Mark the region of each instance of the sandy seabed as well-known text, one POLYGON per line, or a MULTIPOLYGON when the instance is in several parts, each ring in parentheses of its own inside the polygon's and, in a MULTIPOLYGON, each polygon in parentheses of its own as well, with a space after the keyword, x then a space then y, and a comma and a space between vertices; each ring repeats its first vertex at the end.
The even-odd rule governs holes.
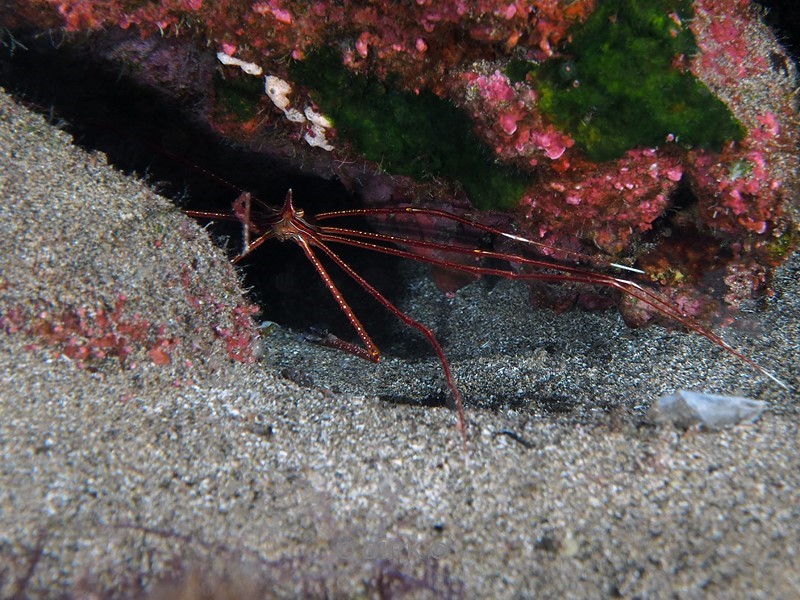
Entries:
MULTIPOLYGON (((182 580, 189 590, 213 585, 234 597, 311 596, 473 597, 602 596, 787 598, 800 596, 800 470, 797 392, 786 392, 701 337, 654 328, 630 332, 615 314, 565 314, 529 310, 520 285, 477 282, 446 299, 425 278, 412 278, 402 306, 439 333, 466 398, 470 437, 466 459, 449 409, 414 405, 416 400, 442 395, 440 367, 430 352, 422 358, 390 344, 380 366, 305 342, 300 334, 279 327, 263 337, 264 358, 254 365, 231 362, 218 331, 244 301, 235 271, 199 227, 143 184, 108 168, 104 157, 72 147, 70 138, 4 95, 0 97, 0 314, 6 319, 0 347, 0 597, 111 596, 172 593, 155 582, 182 580), (168 366, 146 347, 126 358, 72 362, 13 317, 112 309, 123 296, 124 323, 145 323, 173 342, 168 366), (758 422, 715 433, 650 424, 645 412, 659 396, 681 388, 747 396, 771 403, 758 422), (275 374, 291 374, 304 388, 275 374)), ((746 330, 726 330, 726 338, 800 390, 800 256, 796 256, 776 275, 775 296, 745 316, 746 330)))

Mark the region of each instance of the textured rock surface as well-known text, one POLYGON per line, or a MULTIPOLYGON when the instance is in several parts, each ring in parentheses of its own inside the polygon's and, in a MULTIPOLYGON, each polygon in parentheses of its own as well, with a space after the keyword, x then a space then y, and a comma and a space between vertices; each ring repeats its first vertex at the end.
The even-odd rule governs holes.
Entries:
POLYGON ((139 79, 199 108, 203 118, 224 134, 327 177, 338 176, 369 205, 411 202, 461 210, 505 210, 529 236, 558 246, 638 261, 690 312, 707 316, 768 289, 771 270, 797 245, 798 193, 796 70, 749 0, 718 1, 604 2, 490 2, 256 2, 174 1, 157 3, 60 1, 13 2, 2 17, 12 25, 34 24, 94 35, 70 35, 95 59, 109 59, 134 71, 139 79))

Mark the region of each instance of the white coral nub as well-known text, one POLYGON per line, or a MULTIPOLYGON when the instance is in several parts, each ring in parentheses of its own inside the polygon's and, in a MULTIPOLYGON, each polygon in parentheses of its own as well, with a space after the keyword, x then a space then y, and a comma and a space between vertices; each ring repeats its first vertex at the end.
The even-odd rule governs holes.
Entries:
POLYGON ((290 84, 284 80, 274 76, 265 76, 265 89, 268 96, 277 107, 283 111, 287 119, 293 122, 303 123, 307 120, 299 110, 290 107, 290 102, 288 95, 292 89, 290 84))
POLYGON ((330 152, 335 148, 329 143, 326 137, 326 130, 332 126, 330 120, 310 107, 306 107, 303 113, 291 106, 291 102, 288 96, 292 89, 290 84, 276 76, 268 75, 265 79, 265 91, 275 106, 283 111, 287 119, 293 122, 308 124, 309 129, 302 138, 313 147, 318 147, 330 152))
POLYGON ((247 62, 229 55, 221 51, 217 53, 217 57, 220 62, 225 65, 237 66, 241 68, 242 71, 250 75, 259 76, 263 73, 263 69, 258 64, 247 62))
POLYGON ((319 147, 327 151, 332 151, 333 147, 328 141, 325 134, 327 128, 332 126, 331 121, 323 115, 315 111, 310 107, 306 107, 304 112, 305 116, 309 123, 310 131, 304 134, 304 138, 307 143, 314 147, 319 147))
POLYGON ((310 107, 306 107, 304 112, 305 116, 310 123, 323 129, 332 127, 331 121, 326 117, 320 113, 318 113, 310 107))
POLYGON ((265 77, 265 89, 268 96, 276 106, 285 112, 290 104, 288 96, 292 89, 289 83, 275 76, 269 75, 265 77))
MULTIPOLYGON (((327 141, 326 130, 332 126, 331 121, 323 115, 313 110, 310 106, 305 108, 303 112, 291 106, 291 102, 289 98, 292 88, 288 82, 276 76, 268 75, 265 78, 265 90, 268 96, 275 106, 281 110, 289 121, 308 125, 309 130, 304 133, 303 138, 310 146, 322 148, 327 151, 331 151, 335 148, 327 141)), ((239 66, 244 72, 251 75, 260 76, 263 72, 261 67, 253 63, 247 63, 224 52, 217 52, 217 58, 222 64, 227 65, 239 66)))

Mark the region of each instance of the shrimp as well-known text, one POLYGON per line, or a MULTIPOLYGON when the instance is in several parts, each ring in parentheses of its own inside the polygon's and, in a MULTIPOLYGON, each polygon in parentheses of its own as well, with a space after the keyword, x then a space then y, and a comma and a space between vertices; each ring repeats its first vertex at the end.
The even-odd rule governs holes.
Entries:
POLYGON ((750 366, 783 388, 789 387, 754 360, 735 349, 710 329, 662 297, 644 281, 637 281, 645 272, 623 264, 603 261, 575 252, 561 250, 482 223, 469 217, 438 209, 412 206, 352 209, 318 213, 312 218, 307 217, 302 209, 295 207, 291 188, 281 207, 264 207, 257 214, 253 209, 254 200, 250 192, 241 192, 230 212, 185 211, 188 216, 201 219, 217 219, 241 222, 243 230, 243 249, 232 259, 235 265, 269 240, 295 242, 315 269, 359 338, 360 346, 327 333, 320 342, 375 363, 380 362, 381 352, 319 258, 321 253, 406 326, 417 330, 425 337, 437 356, 457 415, 457 426, 466 450, 467 430, 463 400, 445 352, 431 329, 402 311, 347 263, 331 246, 339 244, 413 260, 479 277, 488 275, 514 280, 585 284, 607 287, 625 294, 665 317, 704 337, 750 366), (406 219, 420 216, 455 223, 468 230, 507 239, 521 248, 519 252, 496 251, 456 242, 448 243, 322 224, 348 217, 362 217, 406 219), (567 261, 533 255, 531 250, 557 251, 567 261), (630 277, 609 274, 612 269, 629 273, 630 277), (493 266, 503 262, 510 266, 493 266), (492 266, 484 265, 490 259, 492 266))

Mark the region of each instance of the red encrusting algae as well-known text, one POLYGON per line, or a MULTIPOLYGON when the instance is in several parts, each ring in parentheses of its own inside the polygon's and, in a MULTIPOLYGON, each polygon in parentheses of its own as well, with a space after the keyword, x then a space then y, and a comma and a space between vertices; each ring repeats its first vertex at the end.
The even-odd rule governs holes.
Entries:
MULTIPOLYGON (((490 0, 395 3, 387 0, 301 1, 168 0, 164 2, 50 0, 24 6, 8 17, 11 24, 61 25, 68 31, 97 31, 117 27, 130 33, 110 54, 167 91, 192 88, 206 110, 200 116, 225 135, 326 177, 337 176, 370 207, 412 202, 476 215, 475 202, 458 182, 433 171, 418 179, 398 174, 382 162, 380 150, 367 155, 338 125, 311 85, 301 85, 292 79, 291 63, 304 63, 323 48, 335 52, 340 68, 384 87, 387 93, 432 94, 466 114, 474 132, 492 161, 516 170, 527 182, 512 200, 500 204, 527 237, 602 257, 634 262, 648 255, 671 252, 666 232, 685 227, 699 247, 721 246, 730 250, 720 268, 737 281, 737 291, 723 290, 723 298, 745 298, 742 282, 751 281, 750 295, 760 293, 771 269, 797 245, 799 189, 794 66, 759 19, 751 1, 694 0, 689 19, 681 2, 658 16, 676 37, 691 32, 697 51, 672 56, 672 71, 691 74, 724 104, 746 133, 719 148, 691 147, 675 132, 666 132, 660 142, 630 147, 618 157, 592 161, 573 130, 557 123, 543 108, 544 86, 533 76, 511 77, 514 64, 541 65, 561 60, 564 84, 580 91, 592 74, 576 72, 569 60, 573 33, 603 7, 592 0, 518 2, 490 0), (265 76, 284 91, 251 96, 249 110, 238 112, 226 103, 225 90, 198 60, 200 74, 177 52, 173 68, 165 68, 163 56, 151 64, 153 53, 137 51, 138 44, 162 44, 226 56, 219 68, 230 82, 265 76)), ((702 285, 688 276, 671 279, 677 295, 695 298, 702 285)), ((604 107, 581 114, 579 127, 590 126, 604 107)), ((387 146, 395 144, 398 133, 384 134, 387 146)), ((496 217, 485 209, 479 216, 488 222, 496 217)), ((652 274, 658 280, 669 279, 664 272, 652 274)))

